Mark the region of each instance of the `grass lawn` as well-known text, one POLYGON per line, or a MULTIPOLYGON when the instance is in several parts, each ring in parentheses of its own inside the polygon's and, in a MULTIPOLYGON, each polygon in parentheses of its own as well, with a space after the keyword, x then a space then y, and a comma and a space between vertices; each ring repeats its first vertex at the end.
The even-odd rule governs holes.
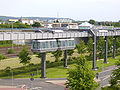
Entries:
MULTIPOLYGON (((67 76, 67 69, 62 66, 56 66, 58 67, 48 68, 47 69, 46 74, 47 78, 66 78, 67 76)), ((0 61, 0 70, 5 69, 7 67, 15 68, 22 67, 23 65, 19 63, 19 58, 10 58, 8 59, 7 59, 0 61)), ((120 59, 120 56, 117 56, 116 59, 108 58, 108 62, 107 64, 103 64, 103 60, 97 60, 97 67, 99 67, 99 70, 97 71, 93 71, 96 72, 100 72, 104 66, 105 67, 106 67, 114 65, 117 60, 120 59)), ((36 75, 33 77, 38 78, 40 78, 40 70, 36 69, 35 71, 26 73, 22 73, 18 75, 14 75, 14 79, 15 78, 30 78, 30 73, 34 73, 36 75)), ((40 59, 38 58, 34 55, 30 56, 32 57, 31 63, 37 64, 40 63, 40 59)), ((53 54, 48 53, 47 56, 47 60, 49 61, 53 61, 55 60, 53 56, 51 55, 53 54)), ((92 67, 92 62, 90 61, 88 61, 88 65, 91 70, 92 67)), ((76 52, 72 55, 77 57, 80 55, 78 54, 76 52)), ((72 65, 69 65, 69 69, 70 68, 74 67, 74 64, 70 64, 72 65)), ((8 77, 0 77, 3 78, 11 78, 11 75, 8 75, 8 77)), ((14 74, 14 72, 12 73, 14 74)))
MULTIPOLYGON (((67 69, 62 66, 56 66, 58 67, 48 68, 47 69, 46 74, 47 78, 66 78, 67 76, 67 69)), ((109 58, 108 62, 110 63, 104 64, 103 65, 103 60, 97 60, 97 65, 99 68, 99 70, 98 71, 94 71, 96 74, 96 72, 100 72, 101 71, 103 66, 105 67, 103 68, 114 65, 115 63, 118 59, 119 58, 120 60, 120 56, 117 56, 116 59, 109 58)), ((34 75, 34 78, 40 78, 40 70, 38 70, 31 72, 17 75, 14 76, 14 78, 30 78, 30 73, 34 73, 35 77, 34 75)), ((92 63, 90 60, 88 63, 89 68, 91 69, 92 65, 92 63)), ((74 66, 74 64, 72 64, 68 66, 70 67, 68 68, 73 68, 74 66)), ((11 78, 9 77, 2 77, 5 78, 11 78)))
MULTIPOLYGON (((5 59, 0 61, 0 70, 2 70, 6 68, 7 67, 15 68, 22 67, 24 65, 20 64, 19 59, 18 57, 15 58, 11 58, 5 59)), ((36 64, 40 63, 40 59, 35 56, 37 55, 32 55, 31 58, 32 58, 30 63, 32 63, 36 64)), ((47 56, 47 61, 54 61, 54 58, 51 53, 48 53, 47 56)))

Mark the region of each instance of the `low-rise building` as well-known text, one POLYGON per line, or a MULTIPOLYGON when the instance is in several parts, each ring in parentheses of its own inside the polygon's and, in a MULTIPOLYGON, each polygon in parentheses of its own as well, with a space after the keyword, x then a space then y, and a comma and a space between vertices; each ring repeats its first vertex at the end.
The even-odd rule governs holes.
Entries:
POLYGON ((91 24, 87 22, 85 22, 79 25, 79 29, 91 29, 94 25, 91 24))
POLYGON ((9 22, 16 22, 20 20, 17 19, 8 19, 9 22))
POLYGON ((20 22, 24 24, 29 24, 30 25, 34 23, 34 21, 33 20, 21 18, 22 19, 19 19, 20 22))
POLYGON ((64 23, 72 23, 74 21, 72 19, 68 18, 60 18, 56 19, 52 19, 47 22, 53 23, 55 22, 64 23))
POLYGON ((74 29, 78 29, 78 24, 76 23, 44 23, 44 27, 47 28, 63 28, 74 29))

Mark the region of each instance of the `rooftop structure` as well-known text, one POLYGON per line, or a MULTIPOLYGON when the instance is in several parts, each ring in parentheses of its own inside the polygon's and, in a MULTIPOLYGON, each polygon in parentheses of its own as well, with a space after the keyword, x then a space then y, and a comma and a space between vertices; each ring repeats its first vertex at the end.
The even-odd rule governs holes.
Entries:
POLYGON ((94 25, 91 24, 87 22, 85 22, 79 25, 79 29, 91 29, 94 25))
POLYGON ((47 21, 51 23, 57 22, 62 23, 72 23, 74 21, 72 19, 66 18, 57 18, 59 19, 54 19, 47 21))
POLYGON ((18 20, 20 21, 20 22, 24 24, 29 24, 29 25, 34 23, 34 21, 29 19, 22 18, 18 20))
POLYGON ((8 19, 9 22, 15 22, 19 21, 19 19, 8 19))
POLYGON ((45 23, 44 26, 46 28, 63 28, 74 29, 78 29, 78 24, 76 23, 45 23))

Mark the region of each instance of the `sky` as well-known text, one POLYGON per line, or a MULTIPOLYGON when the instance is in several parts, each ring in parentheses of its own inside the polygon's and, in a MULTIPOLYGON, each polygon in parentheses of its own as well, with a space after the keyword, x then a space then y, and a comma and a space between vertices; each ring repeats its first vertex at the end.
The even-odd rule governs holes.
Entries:
POLYGON ((99 21, 119 21, 120 19, 120 0, 0 0, 0 16, 14 16, 18 17, 18 16, 22 17, 26 16, 26 17, 30 16, 37 17, 56 17, 71 18, 75 20, 86 20, 93 19, 99 21))

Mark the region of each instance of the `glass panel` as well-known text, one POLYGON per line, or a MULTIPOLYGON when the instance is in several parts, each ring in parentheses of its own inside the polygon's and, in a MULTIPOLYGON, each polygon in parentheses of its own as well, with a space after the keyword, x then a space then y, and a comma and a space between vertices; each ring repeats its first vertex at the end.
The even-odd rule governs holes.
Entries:
POLYGON ((70 40, 68 40, 68 46, 70 46, 70 40))
POLYGON ((50 42, 46 42, 46 48, 48 48, 48 43, 50 42))
POLYGON ((50 48, 50 42, 47 42, 48 48, 50 48))
POLYGON ((40 43, 38 41, 37 43, 37 49, 41 48, 40 47, 40 43))
POLYGON ((50 41, 50 48, 54 47, 52 45, 52 41, 50 41))
POLYGON ((33 48, 36 49, 37 49, 36 41, 35 43, 34 41, 33 48))
POLYGON ((42 47, 44 50, 45 46, 45 42, 42 42, 42 47))
POLYGON ((36 42, 36 49, 38 49, 38 42, 36 42))
POLYGON ((58 44, 58 47, 61 47, 61 42, 59 41, 55 44, 58 44))
POLYGON ((72 46, 72 44, 71 40, 69 40, 70 44, 69 46, 72 46))
POLYGON ((40 42, 40 51, 42 48, 42 42, 40 42))
POLYGON ((55 41, 53 41, 53 46, 55 49, 55 41))

